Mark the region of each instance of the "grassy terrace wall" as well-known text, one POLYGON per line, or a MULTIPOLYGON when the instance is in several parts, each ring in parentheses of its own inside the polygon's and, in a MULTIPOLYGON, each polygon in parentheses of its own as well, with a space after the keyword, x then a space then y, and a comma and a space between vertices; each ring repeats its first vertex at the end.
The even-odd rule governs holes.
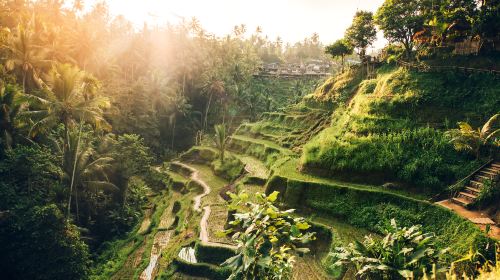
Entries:
POLYGON ((216 280, 224 280, 228 278, 231 273, 230 269, 226 268, 222 268, 211 264, 205 263, 189 263, 182 260, 178 258, 175 258, 172 264, 174 265, 177 271, 191 276, 200 277, 216 280))
POLYGON ((209 245, 201 243, 197 243, 195 247, 195 251, 196 257, 199 262, 202 262, 217 265, 221 264, 229 258, 235 256, 235 251, 229 248, 220 246, 209 245))
POLYGON ((392 218, 396 219, 401 225, 408 226, 421 223, 426 231, 437 233, 440 248, 450 246, 452 257, 458 257, 468 252, 471 246, 477 248, 484 248, 483 245, 489 240, 476 226, 446 209, 427 202, 384 191, 349 187, 339 185, 305 181, 288 178, 278 175, 273 175, 268 182, 266 192, 277 190, 283 194, 281 198, 284 203, 293 207, 298 207, 317 211, 340 218, 355 226, 365 228, 374 232, 381 232, 385 225, 388 225, 392 218))
POLYGON ((270 141, 263 140, 259 139, 251 139, 253 138, 237 135, 233 135, 230 139, 228 144, 228 148, 239 153, 249 155, 257 158, 263 162, 269 167, 281 157, 288 155, 293 155, 293 152, 287 149, 285 149, 270 141))
POLYGON ((194 146, 180 156, 180 160, 187 162, 209 165, 216 176, 232 181, 239 177, 244 171, 244 165, 239 158, 236 157, 231 154, 232 153, 226 152, 224 163, 219 158, 219 151, 215 148, 203 146, 194 146))

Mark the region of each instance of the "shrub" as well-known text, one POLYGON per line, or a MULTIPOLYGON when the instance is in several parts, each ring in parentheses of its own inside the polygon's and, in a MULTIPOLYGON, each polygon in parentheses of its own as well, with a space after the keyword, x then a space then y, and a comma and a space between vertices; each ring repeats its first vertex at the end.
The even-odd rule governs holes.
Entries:
POLYGON ((242 173, 244 169, 244 165, 237 157, 227 155, 223 163, 219 158, 211 163, 211 166, 213 170, 215 175, 222 177, 231 181, 237 179, 242 173))
POLYGON ((483 181, 483 186, 480 191, 480 192, 475 201, 473 206, 476 207, 483 208, 488 206, 492 203, 496 201, 500 198, 500 190, 498 181, 496 181, 489 179, 491 180, 487 180, 483 181))

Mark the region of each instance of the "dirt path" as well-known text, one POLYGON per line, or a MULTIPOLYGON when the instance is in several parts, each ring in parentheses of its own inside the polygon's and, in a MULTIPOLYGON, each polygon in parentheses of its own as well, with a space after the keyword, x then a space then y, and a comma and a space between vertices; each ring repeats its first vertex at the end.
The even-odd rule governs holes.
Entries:
MULTIPOLYGON (((202 217, 200 221, 200 234, 199 238, 202 243, 209 245, 226 247, 227 248, 236 249, 236 246, 231 245, 223 243, 214 242, 210 242, 209 237, 208 224, 208 220, 211 213, 211 209, 210 205, 203 206, 203 213, 202 217)), ((210 186, 199 177, 199 171, 196 169, 190 166, 180 162, 174 162, 178 165, 182 166, 187 169, 191 171, 190 179, 197 182, 198 184, 202 186, 204 190, 203 193, 193 198, 194 202, 193 206, 193 210, 200 212, 202 211, 201 206, 201 202, 202 198, 208 195, 211 191, 210 186)))
MULTIPOLYGON (((444 200, 436 203, 436 204, 446 208, 469 220, 474 223, 480 228, 484 231, 489 220, 492 222, 488 215, 482 212, 478 211, 472 211, 465 208, 464 207, 454 203, 449 200, 444 200)), ((490 225, 490 231, 489 236, 498 240, 500 240, 500 228, 496 225, 490 225)))
POLYGON ((210 193, 211 189, 210 188, 204 181, 199 178, 199 171, 194 168, 190 166, 180 162, 176 161, 174 163, 187 169, 190 170, 191 176, 190 174, 190 179, 193 181, 197 182, 203 188, 203 192, 199 195, 194 197, 194 201, 193 208, 196 212, 200 212, 202 211, 201 206, 201 199, 210 193))

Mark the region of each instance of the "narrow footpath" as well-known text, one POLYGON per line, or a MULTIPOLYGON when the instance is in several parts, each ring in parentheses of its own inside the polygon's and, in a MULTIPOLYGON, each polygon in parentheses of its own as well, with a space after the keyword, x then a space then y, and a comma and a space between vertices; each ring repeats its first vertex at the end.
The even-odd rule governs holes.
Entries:
MULTIPOLYGON (((202 212, 201 203, 202 199, 209 194, 210 194, 211 190, 210 186, 204 181, 200 178, 198 170, 188 165, 181 162, 176 161, 175 164, 181 166, 186 169, 190 170, 190 179, 198 184, 203 187, 203 192, 199 195, 194 197, 193 210, 198 212, 202 212)), ((199 238, 202 243, 209 245, 224 247, 232 249, 236 249, 236 246, 231 245, 223 243, 215 242, 211 242, 209 238, 208 224, 208 220, 211 213, 211 209, 210 205, 203 206, 203 213, 202 217, 200 221, 200 234, 199 238)))

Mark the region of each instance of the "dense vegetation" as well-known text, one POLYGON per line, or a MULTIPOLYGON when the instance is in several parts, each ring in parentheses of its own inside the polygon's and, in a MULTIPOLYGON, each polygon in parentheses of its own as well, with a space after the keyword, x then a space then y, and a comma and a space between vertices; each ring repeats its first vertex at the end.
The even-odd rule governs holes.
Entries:
MULTIPOLYGON (((385 1, 376 13, 358 10, 344 37, 325 49, 316 34, 293 45, 264 37, 260 28, 248 35, 245 25, 236 26, 231 34, 219 38, 203 29, 195 18, 172 25, 135 29, 123 16, 111 17, 105 2, 98 2, 90 11, 84 11, 79 0, 70 5, 65 1, 0 1, 0 249, 0 272, 9 279, 84 279, 137 278, 153 264, 150 274, 164 280, 187 275, 217 279, 285 279, 296 277, 294 267, 307 261, 317 264, 330 248, 332 237, 339 247, 323 262, 333 276, 390 279, 421 277, 437 266, 474 278, 484 262, 484 275, 496 274, 492 241, 473 223, 429 201, 447 195, 449 186, 498 155, 499 137, 500 81, 497 74, 474 70, 432 71, 445 63, 497 70, 500 1, 449 0, 385 1), (304 77, 290 80, 255 75, 263 63, 303 63, 324 58, 328 54, 341 60, 341 70, 326 81, 304 77), (313 221, 319 217, 339 219, 360 231, 388 235, 381 241, 377 236, 346 246, 334 229, 313 221), (377 26, 390 43, 376 60, 366 55, 376 38, 377 26), (456 45, 478 43, 480 47, 466 56, 453 52, 456 45), (213 244, 203 241, 203 229, 214 238, 216 229, 232 235, 232 240, 221 235, 213 244), (345 58, 356 51, 361 64, 345 67, 345 58), (199 259, 192 263, 180 257, 181 247, 199 259), (462 257, 457 268, 449 264, 462 257), (317 254, 307 260, 309 249, 317 254), (281 207, 298 207, 296 212, 281 207), (163 252, 160 243, 169 245, 163 252), (301 216, 311 213, 309 220, 301 216)), ((500 216, 497 180, 485 181, 476 204, 500 216)))
POLYGON ((224 122, 235 125, 243 119, 255 119, 262 111, 269 111, 297 100, 314 87, 315 80, 284 81, 263 78, 255 80, 252 76, 260 63, 322 59, 324 54, 317 34, 294 45, 285 46, 281 40, 271 41, 261 35, 261 29, 246 37, 246 26, 237 26, 232 34, 222 38, 215 37, 203 30, 196 19, 158 28, 146 27, 137 31, 123 16, 111 17, 105 2, 100 2, 85 13, 81 1, 75 1, 74 6, 64 1, 1 1, 0 6, 0 210, 2 227, 0 237, 2 271, 8 278, 29 279, 80 279, 88 276, 92 255, 101 244, 121 236, 131 230, 141 216, 149 195, 165 187, 163 175, 150 165, 204 139, 214 124, 224 122), (288 99, 289 92, 293 92, 295 99, 288 99))

